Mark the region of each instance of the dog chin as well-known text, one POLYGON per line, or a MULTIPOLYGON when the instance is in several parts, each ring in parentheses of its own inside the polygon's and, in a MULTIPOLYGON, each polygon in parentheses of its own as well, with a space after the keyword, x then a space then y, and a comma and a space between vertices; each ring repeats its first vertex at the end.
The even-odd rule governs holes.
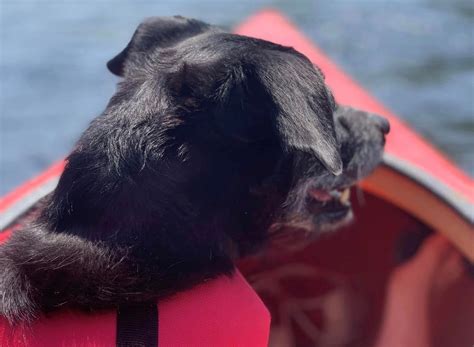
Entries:
POLYGON ((317 216, 316 226, 315 230, 320 233, 325 233, 334 231, 340 228, 348 225, 352 223, 354 219, 354 217, 352 209, 349 209, 345 214, 337 218, 330 217, 328 218, 324 216, 317 216))
POLYGON ((273 224, 269 229, 269 234, 272 239, 283 239, 300 238, 311 239, 320 235, 321 234, 334 231, 342 227, 349 225, 354 219, 352 209, 350 208, 343 214, 334 215, 336 214, 307 215, 296 218, 294 217, 284 222, 278 222, 273 224))

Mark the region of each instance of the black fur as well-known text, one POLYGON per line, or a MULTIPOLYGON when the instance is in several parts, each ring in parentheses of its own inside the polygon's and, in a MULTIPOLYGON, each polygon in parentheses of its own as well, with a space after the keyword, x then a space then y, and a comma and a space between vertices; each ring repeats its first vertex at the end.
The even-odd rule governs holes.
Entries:
POLYGON ((291 48, 260 40, 227 33, 197 20, 174 17, 148 19, 139 26, 128 46, 107 64, 110 70, 123 78, 104 112, 90 124, 67 159, 67 165, 54 192, 44 199, 40 215, 34 222, 15 232, 6 243, 0 246, 0 313, 12 322, 29 321, 42 312, 48 312, 64 306, 89 310, 114 307, 122 303, 159 298, 220 275, 233 273, 233 259, 259 250, 268 239, 272 225, 286 225, 290 229, 295 217, 312 221, 310 229, 316 232, 329 222, 326 209, 317 214, 306 208, 307 188, 330 190, 353 183, 373 170, 380 160, 386 131, 375 118, 362 112, 337 107, 320 71, 314 68, 307 58, 291 48))

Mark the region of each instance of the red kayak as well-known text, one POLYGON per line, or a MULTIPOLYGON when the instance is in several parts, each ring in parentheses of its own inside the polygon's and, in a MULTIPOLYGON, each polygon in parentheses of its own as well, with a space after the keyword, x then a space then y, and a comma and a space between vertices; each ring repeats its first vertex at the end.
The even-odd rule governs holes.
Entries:
MULTIPOLYGON (((390 120, 391 126, 383 164, 352 195, 356 222, 330 237, 324 238, 303 248, 296 245, 294 252, 283 252, 277 248, 271 248, 263 255, 242 261, 239 269, 266 305, 272 316, 271 346, 349 345, 366 346, 372 341, 381 319, 385 288, 388 276, 400 260, 414 252, 416 241, 433 232, 443 233, 470 262, 474 263, 474 181, 371 96, 360 86, 350 78, 277 11, 263 11, 247 20, 236 29, 236 33, 259 38, 293 47, 304 54, 323 70, 338 102, 385 116, 390 120)), ((224 305, 220 294, 245 288, 245 281, 239 277, 231 283, 220 283, 208 290, 196 289, 184 294, 186 299, 167 302, 167 317, 173 321, 159 336, 167 338, 158 345, 176 345, 171 341, 198 341, 203 345, 213 346, 228 340, 237 341, 240 330, 247 339, 254 335, 255 346, 265 345, 268 334, 268 323, 267 311, 250 291, 242 290, 242 297, 234 296, 235 302, 224 305), (190 313, 188 304, 198 311, 199 305, 194 298, 207 301, 206 308, 214 302, 223 308, 218 312, 205 313, 198 319, 190 313), (246 323, 233 326, 219 323, 212 315, 222 315, 222 311, 241 317, 246 323), (249 304, 250 310, 241 309, 249 304)), ((474 340, 472 325, 474 318, 474 281, 466 278, 446 300, 446 304, 436 312, 438 327, 434 334, 440 346, 470 346, 474 340)), ((0 234, 0 240, 7 237, 9 232, 34 206, 39 199, 54 189, 65 163, 59 162, 4 197, 0 201, 0 228, 8 232, 0 234)), ((83 330, 76 328, 71 330, 88 334, 89 341, 99 334, 90 321, 83 330)), ((105 325, 113 329, 115 314, 102 316, 105 325)), ((56 336, 67 329, 67 324, 59 330, 52 328, 45 336, 56 336)), ((38 331, 49 330, 55 317, 52 321, 43 322, 38 331)), ((66 321, 76 324, 68 315, 66 321)), ((114 332, 108 341, 112 344, 114 332)))

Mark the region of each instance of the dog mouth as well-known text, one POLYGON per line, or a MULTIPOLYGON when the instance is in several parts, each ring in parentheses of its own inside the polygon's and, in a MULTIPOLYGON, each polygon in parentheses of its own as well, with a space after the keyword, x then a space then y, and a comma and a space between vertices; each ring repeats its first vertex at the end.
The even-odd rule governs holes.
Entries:
POLYGON ((308 190, 307 201, 307 206, 309 213, 317 218, 317 224, 321 227, 334 227, 351 219, 352 213, 350 198, 351 194, 351 186, 332 189, 333 190, 324 190, 316 188, 311 188, 308 190))
POLYGON ((309 194, 311 198, 317 202, 324 204, 332 201, 336 201, 343 205, 350 205, 350 187, 346 187, 342 188, 339 188, 328 191, 313 188, 309 190, 309 194))
POLYGON ((333 231, 351 222, 353 216, 351 204, 351 185, 328 190, 312 187, 305 189, 305 201, 295 209, 290 209, 282 218, 271 225, 269 229, 270 234, 274 243, 286 248, 297 248, 306 243, 309 237, 321 235, 319 234, 333 231))

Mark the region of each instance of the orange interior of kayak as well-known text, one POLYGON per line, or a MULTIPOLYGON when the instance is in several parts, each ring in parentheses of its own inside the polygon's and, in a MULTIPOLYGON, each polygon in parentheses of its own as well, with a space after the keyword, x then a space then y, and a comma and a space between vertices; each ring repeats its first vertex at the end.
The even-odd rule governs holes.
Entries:
MULTIPOLYGON (((356 218, 353 224, 319 239, 303 249, 291 252, 275 247, 261 256, 245 260, 240 264, 240 269, 265 303, 272 315, 272 326, 271 335, 273 339, 282 340, 282 334, 291 341, 288 345, 298 346, 329 345, 370 346, 378 329, 381 320, 387 280, 397 264, 404 241, 412 235, 416 237, 429 234, 433 230, 413 216, 392 204, 372 194, 353 191, 352 201, 356 218)), ((474 319, 474 281, 467 276, 462 280, 443 297, 443 306, 431 308, 433 320, 438 328, 433 330, 437 346, 462 346, 474 341, 472 326, 474 319)), ((280 346, 273 343, 269 346, 280 346)))

